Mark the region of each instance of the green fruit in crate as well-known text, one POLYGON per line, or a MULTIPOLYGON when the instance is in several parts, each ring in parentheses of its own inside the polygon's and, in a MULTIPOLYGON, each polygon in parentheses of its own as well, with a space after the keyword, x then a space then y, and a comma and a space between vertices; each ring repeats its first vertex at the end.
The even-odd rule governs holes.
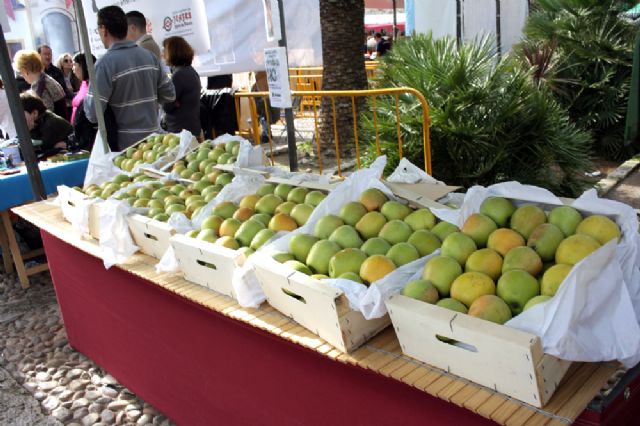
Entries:
POLYGON ((237 158, 236 157, 232 155, 232 156, 228 158, 225 164, 231 164, 235 163, 237 158))
POLYGON ((359 274, 363 281, 370 284, 383 278, 396 269, 396 265, 387 257, 380 255, 375 255, 370 257, 369 257, 362 263, 359 274))
POLYGON ((371 211, 366 214, 356 223, 355 228, 365 240, 372 238, 377 237, 380 232, 384 226, 387 222, 385 217, 380 213, 375 211, 371 211))
POLYGON ((256 194, 251 194, 253 195, 248 195, 242 198, 239 204, 239 207, 244 208, 242 207, 250 208, 255 210, 255 206, 258 201, 260 200, 261 196, 256 194))
POLYGON ((242 224, 239 220, 231 218, 224 220, 221 225, 219 229, 219 235, 222 236, 234 237, 237 232, 242 224))
POLYGON ((378 236, 384 239, 391 244, 395 244, 408 241, 412 233, 412 229, 404 222, 400 220, 395 219, 390 221, 386 223, 380 231, 378 236))
POLYGON ((130 177, 124 174, 120 174, 120 175, 115 176, 112 181, 114 183, 120 184, 125 182, 129 182, 131 181, 130 177))
POLYGON ((119 156, 118 156, 114 158, 113 162, 116 167, 121 168, 121 166, 123 162, 125 159, 125 157, 119 156))
POLYGON ((462 233, 471 237, 479 248, 486 247, 489 235, 497 229, 497 226, 493 220, 484 214, 476 213, 468 217, 461 230, 462 233))
POLYGON ((125 199, 129 205, 133 206, 138 199, 134 197, 127 197, 125 199))
POLYGON ((327 239, 336 229, 345 223, 338 217, 334 215, 328 215, 319 219, 315 225, 313 235, 321 239, 327 239))
MULTIPOLYGON (((346 272, 342 274, 337 278, 344 279, 354 281, 358 283, 363 284, 363 282, 358 273, 350 272, 346 272)), ((329 277, 325 277, 323 278, 327 278, 329 277)))
POLYGON ((232 153, 234 148, 234 147, 238 146, 239 147, 240 146, 240 142, 236 140, 233 140, 226 143, 224 148, 226 153, 232 153))
POLYGON ((336 278, 348 272, 351 272, 358 275, 362 264, 367 258, 367 254, 356 248, 347 248, 338 252, 330 259, 328 271, 331 278, 336 278))
POLYGON ((133 207, 138 208, 147 208, 150 200, 146 198, 140 198, 142 199, 138 199, 133 203, 133 207))
POLYGON ((152 219, 162 222, 167 222, 169 219, 169 215, 165 213, 160 213, 152 217, 152 219))
POLYGON ((498 282, 497 289, 497 295, 505 301, 511 310, 513 315, 517 315, 522 312, 526 303, 534 297, 540 294, 540 285, 534 276, 522 270, 511 270, 502 275, 498 282))
POLYGON ((603 245, 612 240, 618 241, 622 235, 619 226, 614 221, 603 215, 593 215, 586 218, 580 223, 576 229, 576 234, 586 235, 591 237, 603 245))
MULTIPOLYGON (((172 195, 170 195, 163 199, 165 206, 167 206, 173 204, 185 204, 185 199, 182 198, 178 196, 172 195)), ((189 195, 190 198, 193 195, 189 195)))
POLYGON ((267 227, 272 217, 271 215, 263 213, 257 213, 252 216, 252 219, 258 220, 264 224, 267 227))
POLYGON ((452 283, 450 289, 450 294, 452 298, 460 301, 468 307, 479 297, 488 294, 496 295, 496 287, 494 282, 490 277, 485 274, 477 272, 465 272, 457 277, 452 283))
POLYGON ((239 208, 234 212, 233 217, 234 218, 241 221, 242 222, 249 220, 254 214, 255 213, 253 209, 247 208, 239 208))
POLYGON ((434 304, 438 302, 439 296, 437 289, 433 285, 433 284, 426 280, 421 279, 417 280, 411 281, 402 289, 401 294, 414 299, 423 301, 427 303, 434 304))
POLYGON ((204 198, 200 195, 192 195, 185 200, 185 205, 188 207, 193 204, 196 203, 204 203, 204 198))
POLYGON ((290 215, 293 209, 296 205, 295 203, 288 201, 281 203, 277 208, 276 207, 275 213, 283 213, 289 215, 290 215))
POLYGON ((251 242, 250 246, 253 250, 257 250, 276 234, 275 232, 266 228, 259 231, 255 236, 251 242))
POLYGON ((348 225, 355 226, 358 221, 368 212, 366 208, 362 203, 356 201, 354 202, 350 202, 344 205, 341 209, 339 215, 342 220, 348 225))
POLYGON ((275 185, 271 183, 267 183, 263 185, 257 190, 256 194, 260 196, 261 197, 266 196, 264 195, 274 194, 275 189, 275 185))
POLYGON ((281 183, 276 186, 274 190, 274 195, 278 196, 284 200, 286 200, 290 191, 294 188, 292 185, 281 183))
POLYGON ((502 273, 503 259, 496 251, 488 248, 484 248, 476 251, 471 254, 467 260, 465 266, 465 272, 480 272, 486 274, 495 281, 499 278, 502 273))
POLYGON ((302 262, 306 262, 309 253, 314 244, 320 240, 313 236, 305 234, 297 234, 293 235, 289 241, 288 246, 289 252, 292 253, 296 260, 302 262))
POLYGON ((467 307, 459 301, 455 299, 451 298, 445 298, 439 300, 436 305, 456 312, 467 313, 468 311, 467 307))
POLYGON ((558 247, 555 258, 556 263, 574 265, 598 249, 601 245, 595 239, 587 235, 575 234, 563 240, 558 247))
POLYGON ((523 312, 536 305, 547 302, 547 301, 551 300, 551 296, 544 295, 540 295, 534 297, 527 302, 524 307, 523 312))
POLYGON ((299 226, 303 226, 308 220, 314 208, 310 205, 305 203, 306 204, 299 204, 294 207, 291 211, 290 215, 296 222, 299 226))
POLYGON ((284 265, 290 268, 309 276, 312 275, 312 272, 307 265, 303 264, 303 263, 296 260, 289 260, 285 262, 284 261, 284 265))
POLYGON ((314 274, 310 277, 313 278, 317 280, 321 280, 328 279, 330 278, 326 275, 322 274, 314 274))
POLYGON ((429 260, 426 264, 423 271, 422 278, 429 281, 437 288, 441 298, 449 297, 451 285, 455 279, 463 273, 461 265, 454 259, 450 257, 439 255, 429 260))
POLYGON ((196 160, 197 156, 197 153, 195 152, 191 152, 193 153, 189 153, 185 158, 187 163, 190 163, 196 160))
POLYGON ((260 213, 265 213, 270 215, 274 214, 276 209, 279 205, 283 203, 283 199, 273 194, 269 194, 260 198, 260 200, 255 204, 255 210, 260 213))
POLYGON ((367 239, 364 244, 359 248, 369 256, 378 255, 386 255, 389 250, 391 246, 387 241, 383 239, 378 237, 367 239))
POLYGON ((200 231, 196 230, 189 230, 185 235, 186 237, 193 238, 197 238, 198 235, 200 231))
POLYGON ((222 173, 217 177, 215 182, 217 185, 221 185, 223 186, 228 185, 232 181, 234 176, 230 173, 222 173))
POLYGON ((527 240, 535 228, 540 225, 547 222, 546 214, 541 208, 531 204, 527 204, 517 208, 511 217, 510 224, 510 228, 518 232, 527 240))
POLYGON ((487 197, 480 206, 480 212, 490 218, 496 223, 498 227, 506 227, 508 224, 511 217, 516 209, 510 200, 500 197, 487 197))
POLYGON ((564 238, 564 234, 560 228, 550 223, 546 223, 540 225, 534 229, 529 238, 526 246, 533 248, 543 261, 550 261, 554 260, 557 248, 564 238))
POLYGON ((224 153, 218 157, 218 164, 227 164, 230 158, 231 160, 232 156, 232 155, 228 153, 224 153))
POLYGON ((583 219, 582 214, 574 208, 569 206, 560 206, 551 210, 548 219, 549 223, 556 225, 563 233, 565 237, 575 234, 577 227, 583 219))
POLYGON ((200 228, 203 229, 211 229, 215 231, 216 233, 219 232, 220 227, 224 219, 219 216, 213 215, 204 219, 201 224, 200 228))
POLYGON ((494 250, 501 255, 504 256, 511 250, 517 247, 524 246, 525 242, 524 238, 517 232, 513 230, 505 228, 500 228, 493 232, 489 237, 487 243, 487 247, 494 250))
POLYGON ((139 188, 135 191, 135 196, 138 198, 145 198, 149 199, 152 198, 153 193, 151 189, 143 187, 139 188))
POLYGON ((209 150, 208 156, 207 158, 217 163, 218 159, 224 152, 223 150, 216 148, 210 151, 209 150))
POLYGON ((180 172, 180 177, 184 179, 190 179, 193 173, 194 172, 188 169, 185 169, 180 172))
POLYGON ((212 167, 216 165, 212 160, 205 159, 200 162, 198 169, 198 171, 204 174, 204 175, 208 175, 211 171, 212 167), (209 168, 209 169, 206 168, 210 167, 209 168))
POLYGON ((204 174, 200 172, 194 172, 196 173, 192 173, 189 179, 196 181, 201 180, 204 176, 204 174))
POLYGON ((148 151, 143 154, 143 161, 146 163, 150 164, 156 161, 157 158, 156 153, 155 153, 152 151, 148 151))
POLYGON ((313 245, 307 257, 306 264, 312 268, 315 273, 326 274, 328 273, 329 263, 332 257, 341 250, 337 244, 327 240, 320 240, 313 245))
POLYGON ((238 250, 238 254, 242 255, 246 258, 248 257, 256 251, 249 247, 240 247, 238 250))
POLYGON ((217 240, 217 235, 214 229, 201 229, 203 230, 199 231, 196 237, 197 239, 213 243, 217 240))
POLYGON ((254 220, 249 219, 241 225, 237 231, 234 236, 237 241, 243 246, 250 246, 252 241, 259 231, 264 230, 265 226, 260 221, 254 220))
POLYGON ((477 250, 477 246, 472 238, 460 232, 454 232, 446 237, 441 246, 442 251, 442 255, 450 257, 458 261, 461 265, 465 265, 468 258, 473 252, 477 250))
POLYGON ((541 285, 541 294, 551 297, 555 295, 557 291, 561 284, 572 269, 572 265, 562 264, 557 264, 552 266, 543 274, 540 285, 541 285))
POLYGON ((217 163, 215 161, 211 160, 210 161, 205 167, 203 171, 203 172, 209 180, 213 183, 215 182, 215 177, 212 177, 212 175, 216 170, 217 163))
POLYGON ((517 269, 525 271, 535 277, 542 271, 543 263, 539 255, 534 250, 529 247, 516 247, 508 252, 504 258, 502 270, 504 273, 508 271, 517 269))
POLYGON ((173 195, 178 195, 187 188, 184 185, 180 184, 175 184, 177 185, 173 185, 169 190, 173 195))
POLYGON ((136 149, 133 147, 129 147, 131 148, 126 149, 125 154, 127 159, 129 159, 133 158, 134 154, 136 153, 136 149))
POLYGON ((184 170, 187 170, 185 164, 181 163, 182 164, 175 164, 172 169, 172 172, 176 173, 180 175, 184 170))
POLYGON ((213 186, 210 182, 206 181, 200 180, 193 185, 193 188, 200 193, 210 186, 213 186))
POLYGON ((239 153, 240 149, 240 145, 239 144, 232 147, 231 154, 236 158, 239 153))
POLYGON ((152 208, 148 211, 147 216, 151 218, 152 218, 160 214, 164 213, 164 209, 160 208, 152 208))
POLYGON ((359 201, 366 207, 368 211, 380 210, 383 205, 388 201, 388 197, 380 190, 375 188, 371 188, 366 190, 361 193, 359 201))
POLYGON ((436 217, 429 209, 425 208, 421 208, 412 212, 404 218, 405 223, 406 223, 410 226, 412 230, 416 231, 421 230, 431 230, 435 226, 436 222, 436 217))
POLYGON ((314 208, 318 206, 326 196, 323 192, 316 190, 312 191, 310 191, 305 197, 304 203, 313 206, 314 208))
POLYGON ((412 209, 405 205, 401 203, 396 201, 390 200, 383 204, 380 210, 381 213, 385 216, 388 221, 397 220, 402 220, 406 218, 412 211, 412 209))
POLYGON ((162 188, 155 190, 152 194, 151 198, 163 200, 170 195, 171 195, 171 193, 168 189, 164 188, 162 188))
POLYGON ((207 193, 207 194, 204 198, 204 200, 207 204, 208 203, 218 195, 219 191, 214 191, 207 193))
POLYGON ((288 215, 283 213, 278 213, 273 216, 269 222, 268 227, 270 229, 277 232, 280 231, 292 231, 297 229, 297 225, 294 219, 288 215))
POLYGON ((229 201, 224 201, 215 206, 212 212, 215 215, 222 217, 223 219, 227 219, 231 218, 237 209, 237 206, 233 203, 229 201))
POLYGON ((186 207, 184 205, 180 204, 170 204, 172 205, 168 205, 165 209, 165 214, 166 212, 169 216, 170 215, 174 213, 180 213, 185 211, 186 207))
POLYGON ((229 236, 221 236, 220 238, 216 240, 215 244, 234 250, 236 250, 240 248, 240 247, 237 241, 233 238, 229 236))
POLYGON ((405 242, 401 242, 394 245, 389 250, 386 255, 389 259, 391 259, 396 266, 399 267, 412 262, 420 258, 420 256, 417 250, 414 246, 409 243, 405 242))
POLYGON ((455 232, 459 232, 459 228, 451 223, 443 221, 436 224, 430 231, 437 236, 441 241, 445 240, 447 236, 455 232))
POLYGON ((432 253, 440 247, 441 243, 437 236, 429 231, 425 229, 421 229, 413 232, 409 238, 408 243, 412 244, 418 251, 418 252, 421 257, 426 256, 432 253))
POLYGON ((202 161, 208 159, 208 156, 210 152, 210 149, 206 147, 200 147, 196 153, 196 160, 202 161))
POLYGON ((289 260, 295 260, 293 255, 290 253, 276 253, 271 257, 275 260, 280 263, 283 263, 289 260))
POLYGON ((305 198, 308 193, 309 192, 307 188, 301 187, 296 187, 291 190, 288 194, 286 198, 288 202, 292 202, 294 204, 300 204, 304 203, 305 198))
POLYGON ((358 248, 362 246, 363 242, 358 233, 352 226, 346 225, 342 225, 337 228, 333 231, 329 237, 329 240, 334 242, 344 249, 345 248, 358 248))
POLYGON ((203 188, 200 194, 201 195, 204 197, 211 193, 218 193, 220 189, 217 185, 211 185, 204 188, 203 188))
POLYGON ((199 166, 201 162, 201 160, 196 159, 188 163, 187 168, 189 170, 193 172, 198 172, 199 170, 199 166))
POLYGON ((483 295, 476 299, 469 308, 468 313, 469 315, 499 324, 503 324, 512 318, 512 314, 510 309, 506 302, 499 297, 494 295, 483 295))

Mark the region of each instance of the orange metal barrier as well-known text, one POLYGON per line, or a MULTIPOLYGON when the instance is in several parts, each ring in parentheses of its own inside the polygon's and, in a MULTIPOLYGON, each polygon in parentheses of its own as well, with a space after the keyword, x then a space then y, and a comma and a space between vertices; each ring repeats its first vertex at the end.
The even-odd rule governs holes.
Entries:
MULTIPOLYGON (((333 126, 337 164, 337 174, 341 176, 340 140, 337 127, 336 106, 336 98, 347 98, 351 100, 353 114, 352 118, 356 153, 356 163, 358 170, 361 166, 360 161, 360 143, 358 135, 358 116, 356 112, 356 98, 366 98, 370 100, 372 111, 372 117, 375 130, 375 141, 378 155, 381 155, 376 104, 376 99, 381 96, 393 96, 395 100, 395 112, 399 158, 403 157, 401 127, 401 119, 399 105, 399 95, 408 94, 417 98, 422 108, 423 144, 425 171, 430 175, 432 171, 431 161, 430 130, 429 132, 430 120, 428 102, 422 94, 415 89, 406 87, 380 89, 333 91, 292 91, 292 98, 311 98, 315 100, 313 103, 314 136, 317 148, 319 173, 322 173, 323 168, 322 164, 319 125, 319 110, 318 106, 322 98, 329 98, 331 102, 333 126)), ((260 133, 259 118, 257 114, 256 100, 260 99, 266 104, 268 97, 268 92, 236 92, 235 97, 237 118, 241 134, 253 138, 255 144, 260 144, 260 133)), ((272 164, 274 163, 273 154, 273 138, 269 124, 267 133, 272 164)), ((266 123, 271 123, 269 108, 265 108, 266 123)))

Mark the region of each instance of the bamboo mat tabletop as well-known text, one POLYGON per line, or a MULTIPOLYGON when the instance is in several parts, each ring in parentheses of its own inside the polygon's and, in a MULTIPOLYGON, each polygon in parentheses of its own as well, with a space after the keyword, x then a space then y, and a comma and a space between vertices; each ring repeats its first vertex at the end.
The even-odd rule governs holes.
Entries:
MULTIPOLYGON (((534 407, 421 362, 402 354, 394 331, 391 326, 350 354, 345 354, 265 303, 256 309, 242 308, 232 299, 187 281, 178 273, 159 273, 155 271, 156 259, 142 254, 136 254, 118 267, 155 284, 184 298, 227 316, 274 334, 319 353, 332 360, 358 366, 404 383, 428 394, 464 408, 504 425, 552 425, 571 424, 612 376, 618 367, 617 362, 599 363, 573 363, 549 403, 542 409, 534 407)), ((43 230, 95 257, 101 257, 98 242, 87 236, 80 236, 62 216, 60 208, 50 200, 13 208, 14 212, 43 230)))

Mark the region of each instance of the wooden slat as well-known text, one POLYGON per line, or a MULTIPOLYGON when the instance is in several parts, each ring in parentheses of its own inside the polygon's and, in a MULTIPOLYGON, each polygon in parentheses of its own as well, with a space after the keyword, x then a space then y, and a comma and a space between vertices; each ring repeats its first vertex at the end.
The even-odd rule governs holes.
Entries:
MULTIPOLYGON (((249 324, 316 351, 329 359, 363 367, 399 381, 503 424, 524 424, 528 425, 563 424, 576 418, 616 370, 616 363, 596 364, 573 363, 550 402, 541 410, 504 396, 492 390, 461 379, 403 355, 393 329, 388 328, 357 350, 350 353, 343 353, 305 328, 265 303, 257 309, 241 308, 233 299, 187 281, 180 274, 155 272, 157 260, 143 254, 136 254, 118 267, 149 282, 214 311, 249 324)), ((100 257, 100 249, 96 240, 89 240, 77 235, 70 225, 63 220, 59 208, 52 204, 42 202, 19 207, 13 211, 46 231, 93 256, 100 257)))

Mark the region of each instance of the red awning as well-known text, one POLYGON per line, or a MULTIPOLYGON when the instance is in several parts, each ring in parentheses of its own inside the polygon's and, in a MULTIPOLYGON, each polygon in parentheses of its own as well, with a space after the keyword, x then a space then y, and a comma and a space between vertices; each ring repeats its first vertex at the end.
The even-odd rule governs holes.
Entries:
MULTIPOLYGON (((365 8, 386 9, 393 9, 393 0, 365 0, 365 8)), ((404 0, 396 0, 396 8, 404 8, 404 0)))

